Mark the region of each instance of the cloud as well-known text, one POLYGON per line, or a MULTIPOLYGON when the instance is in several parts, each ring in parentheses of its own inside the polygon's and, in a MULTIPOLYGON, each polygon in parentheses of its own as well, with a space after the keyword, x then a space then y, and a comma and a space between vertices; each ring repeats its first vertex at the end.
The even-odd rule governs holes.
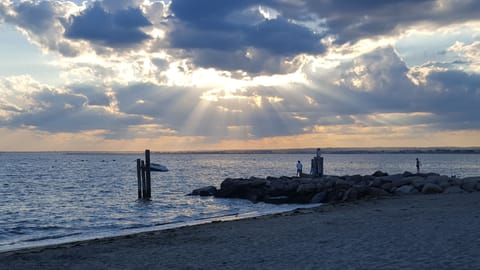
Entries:
POLYGON ((72 39, 80 39, 107 46, 114 48, 128 47, 139 44, 151 38, 141 30, 142 27, 151 26, 151 24, 143 14, 141 10, 137 8, 130 8, 113 12, 106 12, 103 8, 97 1, 93 6, 84 11, 80 15, 72 16, 65 26, 65 37, 72 39))
POLYGON ((479 20, 477 15, 480 10, 480 4, 476 0, 455 1, 416 0, 356 1, 312 0, 305 0, 306 8, 313 13, 319 18, 325 20, 325 26, 329 35, 335 37, 335 42, 339 44, 352 43, 364 38, 373 38, 384 35, 392 35, 418 24, 441 26, 450 24, 453 22, 463 22, 471 20, 479 20))
POLYGON ((105 87, 102 88, 84 84, 85 85, 76 84, 78 85, 73 85, 69 86, 73 94, 74 93, 79 94, 85 96, 87 99, 87 104, 90 105, 99 106, 103 106, 108 107, 110 104, 110 99, 106 93, 105 92, 105 87))
MULTIPOLYGON (((351 115, 362 116, 381 114, 407 114, 416 125, 427 125, 436 130, 451 130, 458 129, 463 130, 478 129, 480 122, 480 118, 476 112, 480 99, 480 93, 477 86, 480 78, 479 74, 471 74, 458 70, 440 70, 433 68, 427 71, 423 78, 416 81, 423 81, 417 84, 412 81, 410 71, 393 49, 387 47, 373 51, 344 64, 338 67, 335 71, 324 74, 309 73, 309 78, 314 81, 314 86, 323 85, 321 89, 314 89, 304 92, 314 99, 318 107, 317 113, 327 115, 333 113, 345 116, 351 115)), ((368 121, 373 118, 363 118, 362 125, 377 125, 377 122, 368 121)), ((385 121, 384 125, 395 125, 398 123, 385 121)))
POLYGON ((22 28, 29 29, 34 32, 41 34, 47 32, 55 22, 55 18, 56 12, 55 8, 50 1, 43 1, 36 4, 32 4, 31 2, 22 2, 13 8, 16 13, 16 16, 7 16, 7 22, 13 22, 22 28))
MULTIPOLYGON (((264 18, 259 10, 260 6, 260 1, 205 1, 179 0, 172 2, 170 9, 175 16, 171 18, 172 26, 168 34, 168 38, 171 48, 186 50, 191 57, 195 65, 203 67, 211 67, 234 71, 239 70, 254 73, 283 73, 290 72, 292 68, 279 69, 277 65, 264 65, 259 67, 256 63, 262 62, 273 63, 280 63, 288 61, 299 54, 321 54, 326 50, 321 41, 323 36, 302 25, 280 16, 269 19, 264 18), (226 59, 226 63, 222 63, 221 59, 226 59)), ((262 4, 275 6, 275 1, 265 1, 262 4)))
POLYGON ((95 99, 99 93, 93 93, 77 87, 77 92, 86 92, 91 99, 89 102, 88 96, 63 89, 59 89, 38 83, 33 80, 26 77, 0 79, 0 121, 4 127, 13 128, 29 127, 37 130, 51 132, 74 132, 98 130, 114 130, 117 128, 135 125, 145 124, 146 120, 143 117, 134 115, 128 115, 113 111, 109 106, 101 106, 97 103, 106 102, 100 98, 95 99), (91 100, 96 101, 97 105, 89 104, 91 100))

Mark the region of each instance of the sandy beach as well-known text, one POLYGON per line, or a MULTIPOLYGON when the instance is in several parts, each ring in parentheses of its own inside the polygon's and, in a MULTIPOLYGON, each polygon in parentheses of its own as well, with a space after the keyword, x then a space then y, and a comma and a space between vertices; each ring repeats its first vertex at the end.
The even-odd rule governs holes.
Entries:
POLYGON ((413 195, 324 206, 287 213, 227 222, 219 222, 127 236, 0 253, 0 269, 191 269, 480 269, 480 192, 456 194, 413 195))

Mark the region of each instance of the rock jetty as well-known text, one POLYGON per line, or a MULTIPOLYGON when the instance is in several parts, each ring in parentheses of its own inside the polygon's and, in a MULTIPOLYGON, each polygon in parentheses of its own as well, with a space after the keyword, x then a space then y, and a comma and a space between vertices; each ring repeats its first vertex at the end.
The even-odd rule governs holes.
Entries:
POLYGON ((408 172, 391 175, 384 172, 378 171, 371 175, 357 175, 310 177, 272 177, 262 178, 252 177, 247 179, 241 178, 228 178, 223 181, 219 189, 214 186, 203 187, 192 191, 189 195, 212 196, 223 198, 236 198, 247 199, 253 202, 263 202, 275 204, 292 203, 304 204, 309 203, 326 203, 361 200, 360 199, 410 194, 456 193, 480 191, 480 177, 457 178, 433 173, 423 173, 415 174, 408 172))

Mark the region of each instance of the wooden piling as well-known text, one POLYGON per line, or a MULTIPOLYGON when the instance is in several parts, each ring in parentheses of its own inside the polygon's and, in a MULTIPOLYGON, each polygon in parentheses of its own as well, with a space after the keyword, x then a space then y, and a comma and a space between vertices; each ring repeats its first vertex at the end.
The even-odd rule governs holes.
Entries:
POLYGON ((146 149, 145 152, 146 178, 146 190, 147 190, 146 194, 146 198, 151 198, 151 177, 150 158, 150 150, 146 149))
POLYGON ((318 176, 323 176, 324 166, 323 167, 324 162, 324 158, 322 157, 318 157, 317 160, 317 166, 318 176))
POLYGON ((146 180, 146 172, 145 167, 145 163, 142 159, 141 164, 141 169, 142 187, 142 198, 147 198, 146 180))
POLYGON ((138 192, 138 198, 141 199, 142 197, 142 185, 141 168, 141 160, 139 159, 136 160, 137 164, 137 174, 138 192))
POLYGON ((323 157, 314 157, 311 161, 311 174, 315 176, 323 176, 323 172, 324 168, 323 163, 324 160, 323 157))

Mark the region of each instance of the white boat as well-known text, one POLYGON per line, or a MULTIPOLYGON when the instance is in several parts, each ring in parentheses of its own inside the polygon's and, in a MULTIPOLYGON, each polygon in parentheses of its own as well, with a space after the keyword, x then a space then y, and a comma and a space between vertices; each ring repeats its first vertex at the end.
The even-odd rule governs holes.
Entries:
POLYGON ((168 170, 169 169, 165 166, 161 164, 155 163, 150 163, 150 170, 153 171, 167 172, 168 170))

